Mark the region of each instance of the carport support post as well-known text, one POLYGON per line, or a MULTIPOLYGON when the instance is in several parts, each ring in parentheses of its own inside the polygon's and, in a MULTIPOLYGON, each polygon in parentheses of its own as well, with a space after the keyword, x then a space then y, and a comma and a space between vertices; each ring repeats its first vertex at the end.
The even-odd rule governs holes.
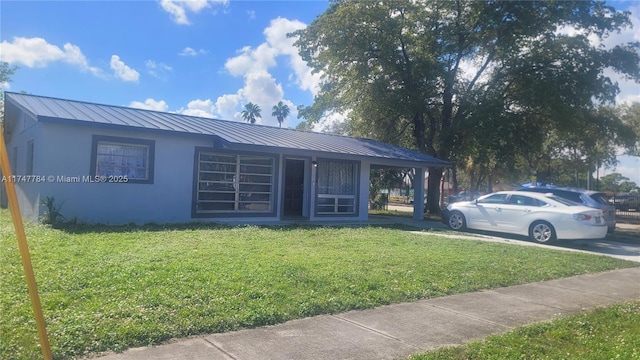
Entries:
POLYGON ((413 220, 424 220, 424 185, 425 173, 424 168, 415 168, 415 174, 413 179, 414 197, 414 201, 413 220))

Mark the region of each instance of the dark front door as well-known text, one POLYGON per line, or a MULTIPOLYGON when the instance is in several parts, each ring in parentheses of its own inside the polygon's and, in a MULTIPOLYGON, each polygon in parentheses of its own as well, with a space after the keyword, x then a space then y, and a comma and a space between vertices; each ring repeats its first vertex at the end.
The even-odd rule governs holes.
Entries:
POLYGON ((304 187, 304 160, 290 160, 286 160, 285 171, 284 198, 283 211, 284 209, 284 216, 291 217, 298 217, 302 216, 304 187))

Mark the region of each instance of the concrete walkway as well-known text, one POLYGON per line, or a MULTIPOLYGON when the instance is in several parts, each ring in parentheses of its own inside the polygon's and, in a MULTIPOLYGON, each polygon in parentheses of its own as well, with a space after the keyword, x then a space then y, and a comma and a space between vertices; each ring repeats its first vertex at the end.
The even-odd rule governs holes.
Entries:
POLYGON ((177 359, 232 359, 236 360, 269 359, 397 359, 443 346, 460 344, 535 322, 543 321, 611 304, 640 299, 640 267, 580 276, 419 301, 385 306, 374 309, 319 316, 291 321, 279 325, 179 340, 165 345, 131 349, 119 354, 110 354, 99 358, 105 360, 177 359))

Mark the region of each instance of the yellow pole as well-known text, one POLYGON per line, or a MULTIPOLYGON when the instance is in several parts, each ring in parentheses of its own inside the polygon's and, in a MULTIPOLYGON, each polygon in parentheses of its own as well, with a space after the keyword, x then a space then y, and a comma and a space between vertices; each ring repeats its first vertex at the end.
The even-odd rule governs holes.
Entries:
POLYGON ((0 168, 4 176, 8 179, 5 183, 6 192, 16 234, 24 271, 31 300, 32 308, 34 313, 43 356, 44 360, 51 360, 52 356, 45 323, 32 265, 27 241, 25 233, 14 184, 12 177, 10 165, 4 137, 4 131, 2 125, 0 125, 0 168))

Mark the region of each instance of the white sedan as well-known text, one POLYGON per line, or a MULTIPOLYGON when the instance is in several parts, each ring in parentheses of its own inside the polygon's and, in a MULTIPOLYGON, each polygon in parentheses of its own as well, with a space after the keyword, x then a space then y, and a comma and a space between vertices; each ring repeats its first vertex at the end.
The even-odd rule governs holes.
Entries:
POLYGON ((513 191, 504 191, 486 195, 472 201, 457 202, 448 205, 443 214, 443 220, 454 230, 475 229, 509 233, 527 236, 539 243, 549 243, 559 239, 600 239, 605 237, 607 233, 607 227, 604 221, 602 210, 592 208, 549 194, 513 191))

